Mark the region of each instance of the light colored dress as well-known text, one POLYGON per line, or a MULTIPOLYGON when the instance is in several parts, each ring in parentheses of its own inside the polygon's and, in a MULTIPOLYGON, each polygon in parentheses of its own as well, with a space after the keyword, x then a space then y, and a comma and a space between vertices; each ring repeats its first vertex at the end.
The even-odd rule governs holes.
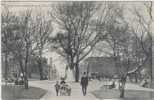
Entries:
POLYGON ((70 82, 74 81, 74 73, 73 72, 69 67, 66 72, 66 82, 70 82))

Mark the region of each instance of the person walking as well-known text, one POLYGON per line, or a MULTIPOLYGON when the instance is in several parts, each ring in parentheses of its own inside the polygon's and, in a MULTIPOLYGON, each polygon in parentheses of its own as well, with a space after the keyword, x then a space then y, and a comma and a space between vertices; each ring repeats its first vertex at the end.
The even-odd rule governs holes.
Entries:
POLYGON ((55 85, 56 94, 58 97, 60 86, 58 80, 55 85))
POLYGON ((82 87, 82 91, 84 96, 85 96, 87 92, 88 80, 88 75, 87 77, 86 72, 84 72, 82 77, 81 78, 81 83, 80 83, 82 87))

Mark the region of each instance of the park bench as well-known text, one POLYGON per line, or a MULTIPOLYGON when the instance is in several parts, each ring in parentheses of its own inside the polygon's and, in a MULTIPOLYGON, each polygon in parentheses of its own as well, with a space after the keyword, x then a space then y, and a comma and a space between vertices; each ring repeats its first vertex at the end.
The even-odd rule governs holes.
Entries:
POLYGON ((115 88, 115 82, 109 82, 108 84, 104 84, 104 87, 108 89, 112 89, 115 88))
POLYGON ((24 85, 24 81, 22 80, 15 80, 15 85, 24 85))

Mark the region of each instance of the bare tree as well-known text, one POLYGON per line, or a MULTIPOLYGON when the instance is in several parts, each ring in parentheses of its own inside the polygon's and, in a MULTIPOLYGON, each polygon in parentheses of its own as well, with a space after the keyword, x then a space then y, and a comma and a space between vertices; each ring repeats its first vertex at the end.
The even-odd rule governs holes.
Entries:
MULTIPOLYGON (((7 39, 9 42, 9 43, 7 46, 6 44, 3 46, 7 47, 7 51, 8 49, 12 55, 19 63, 21 72, 23 73, 24 81, 25 88, 28 89, 28 82, 27 69, 30 55, 31 51, 32 41, 33 37, 32 33, 32 29, 33 29, 30 23, 31 17, 31 12, 30 10, 26 10, 23 14, 22 16, 22 13, 20 17, 16 15, 15 14, 13 18, 15 19, 14 22, 9 25, 8 25, 7 29, 9 34, 7 38, 7 39)), ((5 23, 9 24, 9 20, 8 22, 5 23)), ((10 17, 12 16, 7 15, 10 17)), ((5 30, 4 26, 3 29, 5 30)))
POLYGON ((19 18, 18 16, 18 29, 16 33, 17 37, 18 38, 14 40, 14 43, 13 41, 15 48, 14 46, 15 50, 12 50, 15 55, 19 61, 19 63, 21 67, 22 72, 24 77, 24 81, 25 89, 28 89, 28 64, 31 51, 32 41, 33 38, 32 35, 33 37, 32 32, 32 27, 30 21, 32 20, 31 17, 31 10, 27 10, 23 12, 19 18))
POLYGON ((2 28, 1 26, 2 30, 1 32, 2 32, 1 36, 2 34, 2 53, 6 54, 5 55, 5 74, 4 76, 6 81, 8 78, 8 72, 9 68, 8 61, 8 57, 10 54, 10 47, 9 49, 10 45, 10 41, 11 43, 10 39, 12 34, 12 30, 14 30, 18 29, 12 26, 16 24, 16 18, 13 14, 13 13, 10 12, 9 9, 8 10, 5 6, 4 9, 2 11, 2 28))
POLYGON ((125 89, 125 85, 127 76, 138 71, 144 65, 147 60, 147 56, 144 53, 137 39, 133 34, 133 32, 130 28, 128 24, 125 20, 123 8, 123 6, 119 5, 115 4, 117 5, 110 3, 112 4, 108 4, 108 19, 104 20, 106 21, 105 28, 106 31, 108 36, 107 37, 106 41, 109 45, 112 51, 112 54, 111 52, 107 53, 112 57, 114 58, 115 65, 116 69, 116 73, 117 73, 120 79, 119 87, 120 93, 120 97, 122 98, 124 97, 125 89), (138 49, 139 51, 136 50, 138 49))
POLYGON ((34 35, 34 42, 35 46, 33 47, 33 51, 38 53, 36 54, 40 56, 37 57, 39 57, 38 61, 38 65, 40 74, 40 80, 44 79, 43 78, 43 74, 42 61, 42 55, 44 48, 45 50, 45 45, 47 48, 47 46, 51 40, 50 36, 52 29, 51 21, 44 18, 42 14, 41 16, 40 12, 39 14, 37 14, 34 20, 35 20, 34 23, 34 27, 35 25, 34 30, 35 28, 35 33, 33 33, 34 35))
MULTIPOLYGON (((152 11, 153 13, 152 8, 152 2, 147 2, 143 3, 143 6, 145 11, 144 11, 145 13, 144 14, 139 10, 136 8, 135 7, 133 13, 136 17, 135 21, 137 22, 137 28, 132 28, 134 35, 140 44, 142 48, 143 52, 144 50, 144 54, 146 54, 147 58, 147 62, 149 62, 150 73, 149 73, 151 81, 152 83, 152 24, 153 20, 152 11), (147 14, 147 17, 143 15, 146 14, 147 14), (140 33, 142 35, 137 35, 140 33)), ((138 69, 137 67, 136 71, 138 69)))
MULTIPOLYGON (((2 23, 3 46, 1 46, 5 49, 4 52, 6 55, 6 64, 7 66, 7 59, 8 53, 9 51, 18 63, 19 63, 20 69, 19 69, 23 74, 24 78, 25 88, 28 89, 28 68, 31 62, 30 60, 32 55, 33 56, 39 55, 39 59, 40 57, 39 61, 38 59, 40 72, 41 79, 43 78, 42 60, 42 53, 44 49, 44 48, 50 40, 50 36, 49 36, 52 28, 49 26, 51 26, 51 22, 48 20, 47 20, 40 15, 33 17, 32 17, 33 15, 32 10, 28 10, 30 9, 17 13, 20 15, 12 14, 13 13, 8 11, 4 13, 3 13, 2 17, 3 25, 2 23)), ((8 67, 6 66, 6 73, 5 74, 7 74, 7 71, 8 67)), ((6 79, 8 77, 5 75, 6 79)))
MULTIPOLYGON (((93 20, 94 16, 97 17, 99 16, 94 14, 96 14, 96 10, 98 10, 99 6, 99 5, 94 2, 71 2, 69 3, 63 3, 57 4, 53 11, 51 15, 56 21, 56 23, 58 23, 60 27, 63 32, 59 33, 56 38, 56 41, 59 46, 58 50, 60 54, 64 56, 66 58, 70 68, 73 70, 75 70, 75 81, 78 82, 79 80, 79 64, 91 51, 99 40, 99 33, 100 32, 96 31, 97 23, 99 22, 93 20), (91 22, 95 22, 95 26, 94 23, 91 22)), ((102 35, 102 38, 106 37, 102 35)))

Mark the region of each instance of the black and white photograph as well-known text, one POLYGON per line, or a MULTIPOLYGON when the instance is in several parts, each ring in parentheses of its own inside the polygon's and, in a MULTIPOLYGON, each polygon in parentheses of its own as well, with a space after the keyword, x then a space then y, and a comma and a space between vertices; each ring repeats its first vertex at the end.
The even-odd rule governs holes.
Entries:
POLYGON ((1 95, 0 100, 154 100, 154 56, 152 55, 154 52, 154 40, 152 39, 154 35, 154 1, 74 1, 76 0, 71 1, 35 0, 1 0, 1 64, 1 95))

